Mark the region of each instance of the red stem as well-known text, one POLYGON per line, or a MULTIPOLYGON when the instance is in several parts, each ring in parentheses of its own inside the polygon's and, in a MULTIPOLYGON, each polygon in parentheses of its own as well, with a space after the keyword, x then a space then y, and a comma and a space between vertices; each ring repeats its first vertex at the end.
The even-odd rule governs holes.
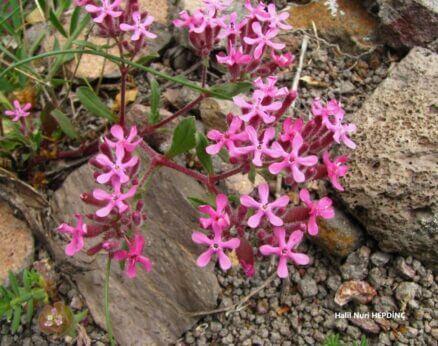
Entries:
POLYGON ((185 106, 176 112, 171 116, 152 126, 150 126, 140 131, 139 135, 142 137, 144 136, 152 133, 157 129, 165 125, 173 120, 178 117, 187 113, 191 110, 199 103, 205 98, 207 97, 206 95, 202 94, 196 99, 185 106))
POLYGON ((246 162, 240 166, 229 171, 213 176, 210 177, 210 181, 214 183, 240 173, 247 167, 248 163, 246 162))
POLYGON ((121 102, 120 106, 119 125, 123 127, 124 127, 125 122, 126 106, 126 81, 128 73, 128 68, 124 66, 121 66, 120 70, 121 74, 121 89, 120 93, 121 97, 120 98, 121 102))

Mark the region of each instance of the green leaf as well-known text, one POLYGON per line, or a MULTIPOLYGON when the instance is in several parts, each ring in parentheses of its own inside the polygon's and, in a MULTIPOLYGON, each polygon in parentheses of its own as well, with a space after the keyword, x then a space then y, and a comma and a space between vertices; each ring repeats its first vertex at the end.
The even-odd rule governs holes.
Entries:
POLYGON ((190 117, 181 121, 176 128, 174 132, 171 147, 166 154, 167 157, 171 158, 175 156, 188 151, 196 146, 196 130, 195 121, 194 117, 190 117))
POLYGON ((160 115, 160 93, 161 93, 159 85, 155 78, 154 77, 151 81, 151 89, 150 104, 151 110, 149 116, 149 123, 153 125, 157 123, 159 119, 160 115))
POLYGON ((210 92, 214 93, 214 96, 221 99, 230 99, 235 96, 239 94, 248 92, 251 88, 252 84, 248 82, 240 82, 236 83, 228 83, 216 86, 214 86, 210 88, 210 92))
POLYGON ((148 64, 152 61, 158 58, 159 58, 159 54, 155 53, 151 53, 153 54, 146 55, 139 58, 136 62, 138 64, 142 65, 146 65, 148 64))
POLYGON ((13 310, 13 317, 11 325, 11 328, 12 334, 15 334, 17 331, 20 325, 21 320, 22 308, 21 306, 15 306, 13 310))
POLYGON ((29 300, 27 304, 26 311, 26 318, 28 323, 31 323, 34 311, 34 304, 33 300, 29 300))
POLYGON ((77 26, 81 11, 81 7, 77 6, 76 6, 72 14, 70 21, 69 33, 71 36, 73 32, 77 26))
POLYGON ((55 118, 59 125, 62 131, 70 138, 74 139, 78 138, 78 134, 67 115, 58 109, 54 109, 51 113, 51 115, 55 118))
POLYGON ((55 29, 63 36, 67 38, 68 36, 64 28, 57 17, 55 13, 51 10, 50 9, 49 16, 49 20, 55 29))
POLYGON ((191 196, 187 197, 189 201, 190 201, 194 208, 197 208, 202 205, 209 205, 211 204, 206 201, 196 197, 189 197, 191 196))
POLYGON ((212 160, 211 156, 206 152, 206 148, 208 145, 208 141, 204 134, 197 132, 196 135, 197 144, 196 148, 196 152, 199 160, 203 166, 209 174, 213 174, 214 172, 212 160))
POLYGON ((222 148, 218 154, 222 161, 226 163, 228 163, 230 159, 228 151, 224 148, 222 148))
POLYGON ((85 108, 90 112, 96 115, 109 120, 113 122, 116 120, 116 116, 110 110, 90 88, 84 86, 77 89, 76 93, 80 101, 85 108))
POLYGON ((250 181, 250 182, 254 184, 255 182, 256 174, 257 172, 255 167, 252 163, 250 166, 250 170, 248 174, 248 178, 250 181))
POLYGON ((9 284, 11 288, 15 295, 19 295, 19 287, 17 279, 15 275, 12 271, 9 271, 8 274, 9 284))

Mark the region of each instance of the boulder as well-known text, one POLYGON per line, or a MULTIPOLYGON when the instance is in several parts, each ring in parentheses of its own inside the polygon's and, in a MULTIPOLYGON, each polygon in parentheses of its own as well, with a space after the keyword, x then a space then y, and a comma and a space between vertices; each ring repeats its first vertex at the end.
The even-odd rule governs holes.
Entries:
MULTIPOLYGON (((203 310, 209 310, 216 306, 219 288, 218 283, 212 269, 202 269, 197 267, 195 263, 197 256, 203 250, 191 241, 191 231, 197 227, 197 213, 185 196, 202 196, 204 191, 197 182, 177 172, 161 168, 155 175, 145 198, 146 210, 148 218, 144 228, 144 234, 147 240, 145 252, 153 262, 155 268, 149 273, 139 270, 137 278, 129 279, 122 272, 118 265, 113 265, 110 283, 110 307, 113 323, 114 335, 120 345, 164 345, 175 343, 182 333, 191 327, 197 321, 188 313, 203 310)), ((85 300, 95 321, 104 329, 105 321, 103 305, 103 289, 105 265, 105 256, 88 257, 82 253, 73 258, 66 258, 63 252, 65 241, 58 239, 51 245, 56 259, 60 262, 68 261, 73 267, 73 278, 85 300)), ((86 165, 77 170, 69 176, 60 189, 56 191, 52 200, 52 213, 60 221, 70 222, 74 212, 84 213, 92 211, 78 199, 81 192, 92 190, 95 185, 90 167, 86 165)))
POLYGON ((32 234, 26 223, 20 220, 15 217, 13 211, 6 202, 0 199, 0 265, 0 286, 6 283, 9 271, 18 274, 31 265, 34 258, 34 242, 32 234))
POLYGON ((435 0, 377 0, 379 7, 378 15, 381 21, 381 25, 382 37, 387 44, 394 48, 411 48, 417 46, 425 46, 438 38, 438 2, 435 0))
POLYGON ((438 239, 438 111, 437 103, 438 95, 438 55, 425 48, 414 48, 390 73, 388 77, 365 102, 353 120, 357 125, 358 131, 354 138, 357 144, 357 150, 349 152, 351 169, 343 182, 346 191, 338 196, 363 225, 370 234, 378 240, 381 248, 388 251, 395 251, 414 256, 437 267, 438 260, 436 243, 438 239))

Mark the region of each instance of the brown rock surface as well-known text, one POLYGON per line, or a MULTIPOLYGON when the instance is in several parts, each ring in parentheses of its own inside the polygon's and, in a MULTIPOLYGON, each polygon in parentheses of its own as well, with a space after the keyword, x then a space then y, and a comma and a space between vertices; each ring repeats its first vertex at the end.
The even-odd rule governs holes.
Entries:
POLYGON ((32 264, 34 253, 34 242, 32 234, 26 223, 18 219, 14 216, 13 211, 5 202, 0 199, 0 274, 0 286, 7 280, 9 270, 15 273, 19 273, 32 264))
MULTIPOLYGON (((202 195, 203 191, 199 185, 189 178, 173 171, 163 169, 155 174, 145 199, 148 218, 144 230, 147 241, 145 252, 153 260, 154 267, 151 273, 140 271, 136 279, 131 280, 124 276, 118 265, 113 265, 110 286, 111 310, 115 337, 121 345, 162 345, 174 343, 179 336, 197 320, 187 315, 188 312, 211 309, 215 307, 218 293, 218 283, 212 271, 198 268, 195 263, 197 254, 202 250, 191 241, 191 231, 196 228, 197 213, 190 205, 185 196, 202 195)), ((70 260, 74 267, 84 269, 73 276, 96 322, 104 328, 105 324, 104 312, 102 304, 105 260, 104 256, 99 256, 94 260, 82 254, 70 260)), ((54 215, 61 220, 69 221, 74 212, 91 211, 77 198, 81 192, 90 190, 95 186, 90 167, 83 166, 68 177, 64 184, 55 194, 52 203, 54 215)), ((62 242, 58 241, 55 249, 59 261, 66 261, 62 242)))
POLYGON ((358 127, 358 133, 353 137, 359 147, 353 152, 349 153, 351 170, 344 180, 345 191, 339 196, 363 225, 369 233, 377 239, 383 249, 409 254, 437 266, 438 262, 437 242, 438 238, 438 118, 438 55, 424 48, 416 48, 391 71, 389 76, 366 101, 354 119, 358 127))

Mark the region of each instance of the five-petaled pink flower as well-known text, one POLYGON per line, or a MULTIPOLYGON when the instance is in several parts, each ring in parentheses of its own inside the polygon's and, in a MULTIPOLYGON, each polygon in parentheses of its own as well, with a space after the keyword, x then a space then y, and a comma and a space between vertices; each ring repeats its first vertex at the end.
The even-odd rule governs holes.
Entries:
POLYGON ((327 171, 327 175, 329 178, 334 188, 340 191, 344 191, 344 189, 338 180, 338 177, 342 177, 345 176, 348 170, 348 166, 343 165, 348 161, 348 157, 346 155, 342 155, 337 157, 332 161, 330 160, 330 156, 328 152, 324 152, 323 157, 323 161, 325 165, 327 171))
POLYGON ((134 33, 131 37, 131 41, 138 41, 141 37, 145 37, 150 39, 154 39, 158 36, 148 30, 150 26, 154 21, 154 17, 148 14, 144 19, 138 11, 134 11, 132 15, 133 24, 124 23, 120 24, 120 29, 123 31, 131 31, 134 33))
POLYGON ((269 17, 269 26, 271 29, 275 29, 280 28, 278 29, 288 30, 292 29, 292 26, 285 23, 285 22, 289 17, 289 13, 287 12, 283 12, 279 14, 277 14, 276 8, 276 4, 270 4, 267 6, 269 17))
POLYGON ((108 16, 115 18, 120 17, 124 11, 120 11, 120 6, 121 0, 114 0, 112 3, 111 0, 101 0, 101 6, 97 6, 92 4, 88 4, 85 6, 85 10, 90 13, 91 13, 97 16, 92 20, 97 23, 103 23, 104 19, 108 16))
POLYGON ((300 244, 303 237, 303 232, 299 230, 293 232, 289 237, 288 241, 286 243, 286 231, 282 228, 276 228, 274 231, 276 237, 278 241, 278 246, 264 245, 260 247, 260 251, 264 256, 268 256, 275 255, 279 257, 279 260, 277 269, 277 273, 280 278, 284 278, 288 277, 288 269, 287 265, 289 259, 290 260, 299 265, 307 265, 310 261, 308 256, 304 254, 298 253, 294 251, 296 247, 300 244))
POLYGON ((263 155, 267 155, 274 158, 278 158, 282 153, 274 150, 269 147, 270 143, 274 138, 276 132, 274 127, 269 128, 264 131, 263 138, 261 141, 259 141, 257 131, 251 126, 247 126, 246 131, 251 142, 251 145, 243 147, 238 148, 237 151, 242 154, 246 154, 253 153, 253 158, 252 163, 256 166, 260 167, 263 165, 262 158, 263 155))
POLYGON ((282 97, 286 96, 289 92, 288 88, 286 87, 280 88, 280 89, 276 87, 276 84, 278 80, 278 76, 270 76, 266 79, 266 83, 264 83, 262 78, 257 78, 253 83, 256 88, 262 92, 267 97, 275 98, 282 97))
POLYGON ((113 209, 117 208, 118 213, 121 214, 127 211, 129 208, 128 204, 124 201, 134 196, 137 190, 137 185, 134 185, 125 193, 122 192, 121 184, 116 182, 113 186, 113 192, 111 193, 101 189, 95 189, 93 192, 93 197, 99 201, 107 202, 107 204, 102 208, 96 211, 96 215, 99 217, 105 217, 109 215, 113 209))
POLYGON ((210 130, 207 135, 208 138, 216 142, 216 144, 209 145, 206 149, 206 152, 211 155, 217 155, 224 146, 228 149, 231 156, 237 156, 240 154, 236 152, 236 141, 243 141, 248 139, 247 133, 244 131, 240 131, 243 121, 237 117, 233 117, 228 129, 223 133, 217 130, 210 130))
POLYGON ((318 226, 316 221, 317 217, 321 217, 325 219, 330 219, 335 216, 335 212, 332 206, 332 200, 328 197, 324 197, 319 200, 311 200, 310 195, 307 189, 302 189, 299 194, 300 199, 302 200, 309 209, 309 218, 307 230, 310 235, 314 236, 318 234, 318 226))
POLYGON ((228 214, 226 210, 228 206, 228 198, 223 194, 218 194, 216 198, 216 210, 209 205, 203 205, 198 207, 198 210, 202 213, 206 214, 210 217, 206 218, 201 218, 199 219, 201 226, 205 229, 210 228, 216 231, 222 231, 230 227, 230 219, 228 214))
POLYGON ((239 36, 242 28, 247 24, 248 20, 244 19, 240 22, 238 22, 238 13, 234 12, 230 14, 229 18, 228 25, 225 25, 218 37, 220 39, 229 38, 234 38, 239 36))
POLYGON ((237 96, 233 98, 234 103, 241 108, 246 111, 239 117, 246 122, 248 122, 255 117, 260 117, 264 123, 268 124, 272 123, 277 119, 271 112, 278 111, 282 106, 282 102, 277 101, 266 105, 262 104, 265 97, 265 93, 259 90, 255 90, 252 99, 251 103, 246 101, 243 97, 237 96))
POLYGON ((76 226, 74 227, 64 223, 59 226, 58 229, 59 232, 66 233, 70 234, 72 237, 71 242, 65 247, 65 252, 67 256, 74 256, 78 252, 84 247, 84 241, 83 237, 87 234, 87 226, 88 225, 84 224, 82 215, 78 214, 75 215, 76 221, 76 226))
POLYGON ((267 46, 275 50, 280 50, 285 47, 285 43, 277 43, 271 40, 276 37, 278 33, 278 29, 270 29, 264 33, 261 26, 260 22, 256 22, 252 24, 252 28, 257 37, 254 38, 250 37, 245 37, 244 40, 246 44, 253 45, 257 45, 254 51, 254 55, 255 59, 260 59, 263 53, 265 47, 267 46))
POLYGON ((290 152, 285 151, 281 145, 275 141, 271 148, 281 153, 282 161, 274 163, 269 166, 269 171, 273 174, 279 174, 283 169, 287 169, 291 171, 293 178, 297 183, 301 183, 305 181, 305 174, 301 170, 301 166, 311 166, 315 165, 318 161, 318 157, 313 155, 307 156, 300 156, 299 152, 303 144, 303 140, 300 133, 296 133, 292 141, 292 147, 290 152))
POLYGON ((96 156, 96 161, 104 167, 104 172, 97 176, 97 182, 101 184, 105 184, 111 181, 112 182, 119 181, 123 184, 127 183, 131 179, 127 173, 128 169, 133 167, 138 164, 139 158, 136 156, 132 156, 128 161, 124 162, 124 160, 126 153, 122 146, 116 146, 116 157, 114 162, 107 156, 105 154, 101 153, 96 156))
POLYGON ((280 136, 281 141, 286 142, 291 142, 297 133, 300 133, 303 127, 303 121, 300 117, 294 120, 288 116, 283 123, 283 130, 280 136))
POLYGON ((137 130, 136 126, 131 127, 129 134, 125 137, 125 131, 120 125, 116 124, 117 125, 113 125, 110 131, 112 135, 117 141, 113 141, 105 137, 105 141, 111 149, 116 149, 117 147, 121 147, 127 152, 133 152, 140 143, 141 139, 137 137, 137 130))
POLYGON ((266 182, 258 186, 258 190, 259 196, 260 201, 256 201, 251 197, 247 195, 240 196, 240 200, 241 204, 247 207, 256 209, 255 214, 251 216, 248 220, 248 225, 252 228, 257 228, 259 225, 263 217, 266 217, 272 225, 277 226, 283 226, 283 220, 275 214, 276 209, 283 208, 287 206, 289 202, 289 197, 285 195, 280 197, 273 202, 269 203, 269 186, 266 182))
POLYGON ((274 50, 271 53, 271 57, 274 62, 278 67, 282 68, 287 67, 293 63, 295 59, 295 56, 289 52, 282 54, 276 55, 274 50))
POLYGON ((329 128, 333 131, 333 138, 336 143, 340 144, 341 142, 344 144, 349 148, 354 150, 356 148, 356 144, 349 138, 349 135, 355 132, 356 132, 356 125, 354 124, 341 124, 340 122, 335 125, 329 128))
POLYGON ((227 271, 231 266, 231 262, 227 255, 224 252, 225 249, 229 249, 233 250, 239 247, 241 241, 237 238, 232 238, 226 241, 222 241, 222 232, 217 229, 213 231, 214 235, 213 239, 211 239, 204 234, 200 232, 194 232, 192 235, 192 240, 198 244, 207 245, 209 248, 199 256, 196 263, 200 267, 205 267, 210 262, 213 255, 217 255, 219 262, 220 267, 223 271, 227 271))
POLYGON ((204 0, 204 3, 209 10, 222 11, 227 8, 231 5, 233 0, 204 0))
POLYGON ((26 103, 25 105, 21 106, 18 100, 14 100, 13 103, 14 109, 12 110, 7 110, 5 111, 5 115, 12 117, 12 121, 16 122, 29 116, 30 114, 29 110, 30 110, 32 106, 31 105, 30 103, 26 103))
POLYGON ((237 49, 233 46, 231 46, 228 55, 226 55, 222 52, 217 55, 216 54, 217 61, 221 64, 227 65, 231 67, 243 65, 245 65, 251 62, 252 58, 250 56, 243 53, 243 48, 239 46, 239 49, 237 49))
POLYGON ((149 258, 142 255, 144 245, 145 241, 142 235, 136 234, 131 242, 128 242, 129 251, 123 250, 119 250, 113 253, 113 259, 117 261, 126 261, 125 266, 125 271, 126 275, 130 278, 135 278, 137 274, 136 269, 137 262, 139 263, 145 268, 146 272, 150 272, 152 268, 152 264, 149 258))

